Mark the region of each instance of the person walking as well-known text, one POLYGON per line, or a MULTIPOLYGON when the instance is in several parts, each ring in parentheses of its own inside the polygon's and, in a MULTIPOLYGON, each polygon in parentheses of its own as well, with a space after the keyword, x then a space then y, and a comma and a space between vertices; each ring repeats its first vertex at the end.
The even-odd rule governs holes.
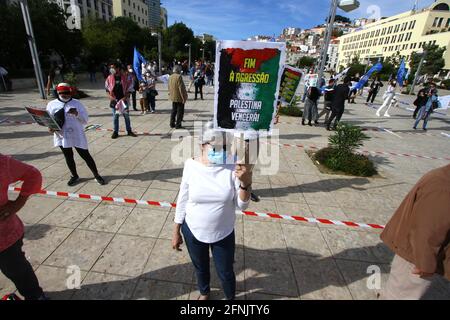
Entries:
POLYGON ((337 124, 340 120, 343 114, 345 107, 345 102, 348 98, 350 90, 350 85, 351 81, 349 77, 344 77, 344 83, 337 85, 335 91, 333 99, 331 105, 331 109, 332 111, 327 123, 326 124, 326 128, 329 132, 331 124, 335 119, 333 126, 333 130, 336 129, 337 124))
POLYGON ((332 77, 329 81, 328 85, 324 89, 324 106, 317 119, 320 119, 324 114, 325 116, 325 125, 328 121, 331 110, 332 101, 334 97, 335 91, 335 81, 332 77))
POLYGON ((168 90, 169 98, 172 102, 172 110, 170 120, 170 128, 182 129, 181 123, 183 119, 184 111, 184 107, 188 97, 184 83, 181 74, 181 65, 175 65, 172 75, 170 75, 168 85, 168 90))
POLYGON ((209 86, 213 86, 213 83, 214 71, 211 64, 209 63, 208 63, 205 70, 205 75, 207 80, 206 85, 209 86))
MULTIPOLYGON (((23 250, 24 225, 17 214, 24 206, 31 195, 39 193, 42 187, 42 176, 38 169, 32 166, 0 153, 0 271, 14 284, 21 296, 28 300, 47 300, 34 271, 23 250), (23 181, 20 193, 16 200, 8 200, 8 186, 19 181, 23 181)), ((9 294, 2 299, 17 300, 16 294, 9 294)))
POLYGON ((145 79, 146 85, 146 95, 147 99, 146 112, 148 112, 155 113, 156 105, 156 96, 158 95, 158 91, 156 89, 156 79, 155 75, 150 72, 146 72, 144 79, 145 79))
POLYGON ((74 186, 79 180, 74 158, 73 147, 87 165, 93 174, 95 179, 100 185, 104 185, 105 181, 99 174, 95 162, 89 152, 87 140, 85 133, 84 128, 88 122, 88 115, 85 106, 79 100, 71 98, 71 86, 66 83, 62 83, 57 86, 58 98, 48 103, 46 109, 49 114, 55 118, 62 119, 58 121, 61 127, 61 131, 55 131, 49 128, 49 132, 54 134, 54 146, 59 147, 62 151, 71 174, 71 179, 67 182, 68 186, 74 186))
POLYGON ((133 110, 136 111, 138 111, 137 107, 136 96, 137 92, 139 89, 139 81, 133 69, 132 65, 127 65, 127 73, 128 81, 131 82, 131 88, 132 88, 130 92, 131 94, 133 110))
POLYGON ((304 110, 302 118, 302 125, 305 125, 305 120, 308 119, 308 126, 312 126, 311 120, 312 121, 314 121, 317 125, 318 121, 318 115, 317 102, 320 97, 320 92, 318 88, 314 86, 310 86, 308 89, 307 98, 306 98, 304 110))
POLYGON ((429 89, 427 93, 427 100, 425 104, 420 108, 418 115, 414 124, 413 129, 417 129, 417 126, 422 119, 424 121, 423 126, 423 130, 426 131, 427 129, 427 124, 430 116, 432 112, 436 109, 441 107, 441 104, 438 98, 436 87, 433 83, 429 89))
POLYGON ((194 101, 195 100, 197 100, 197 96, 199 92, 201 100, 203 100, 203 86, 205 83, 205 79, 204 72, 200 69, 202 68, 198 68, 195 73, 194 76, 195 95, 194 101))
POLYGON ((383 96, 384 101, 382 105, 377 109, 376 116, 380 118, 380 113, 383 108, 387 107, 387 108, 384 114, 385 117, 390 117, 389 113, 388 112, 391 107, 392 107, 393 103, 393 98, 395 97, 396 93, 396 84, 397 86, 396 80, 391 80, 387 89, 383 96))
POLYGON ((380 295, 381 299, 385 300, 420 299, 430 287, 433 279, 436 274, 442 275, 450 281, 450 164, 430 171, 423 176, 406 196, 380 235, 381 240, 395 253, 389 277, 380 295))
POLYGON ((416 107, 413 114, 413 119, 416 119, 418 113, 421 108, 421 107, 425 105, 428 99, 427 93, 429 90, 430 89, 429 86, 427 86, 419 90, 416 100, 413 103, 416 107))
MULTIPOLYGON (((190 66, 189 72, 189 76, 190 80, 187 92, 191 93, 191 88, 193 84, 194 86, 195 78, 194 80, 194 75, 196 71, 196 66, 192 65, 194 66, 190 66)), ((195 64, 197 65, 197 61, 195 64)))
POLYGON ((225 133, 214 130, 210 121, 200 137, 201 156, 194 158, 190 158, 185 162, 176 209, 172 242, 173 250, 180 250, 180 246, 183 242, 183 238, 195 269, 198 288, 200 292, 199 300, 208 300, 210 292, 210 263, 209 252, 211 251, 226 299, 234 300, 236 291, 236 278, 233 265, 235 260, 235 229, 236 209, 244 210, 249 206, 252 180, 252 173, 250 165, 227 163, 226 150, 229 150, 231 137, 225 133))
POLYGON ((133 89, 133 85, 121 68, 118 63, 112 63, 110 66, 110 73, 105 82, 105 88, 110 100, 110 108, 112 109, 114 130, 111 138, 114 139, 118 138, 119 126, 119 117, 121 113, 124 118, 128 137, 129 136, 136 137, 137 135, 132 131, 129 113, 129 95, 133 89))
POLYGON ((378 76, 376 79, 374 79, 370 85, 369 90, 368 96, 366 100, 366 104, 370 103, 369 102, 369 101, 373 104, 374 101, 381 87, 383 87, 383 83, 380 80, 378 76))

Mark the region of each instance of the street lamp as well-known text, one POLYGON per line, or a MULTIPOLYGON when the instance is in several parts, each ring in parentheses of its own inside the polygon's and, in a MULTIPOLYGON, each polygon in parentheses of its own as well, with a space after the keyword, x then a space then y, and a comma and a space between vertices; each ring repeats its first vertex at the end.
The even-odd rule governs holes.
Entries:
POLYGON ((203 44, 203 48, 201 48, 202 54, 202 61, 204 64, 205 56, 205 42, 206 42, 203 38, 202 42, 203 44))
POLYGON ((320 62, 318 68, 318 80, 317 85, 319 89, 321 84, 321 79, 323 78, 324 68, 332 33, 333 31, 333 27, 337 9, 338 7, 342 10, 349 12, 358 8, 360 4, 358 0, 331 0, 330 12, 327 17, 327 27, 325 35, 324 44, 320 57, 320 62))
POLYGON ((191 66, 191 44, 185 44, 185 47, 189 47, 189 57, 188 64, 189 62, 188 67, 190 70, 191 66))
POLYGON ((162 56, 161 47, 161 42, 162 36, 161 38, 161 33, 159 30, 156 32, 152 32, 152 36, 157 36, 158 38, 158 71, 161 75, 161 60, 162 62, 161 54, 162 56))

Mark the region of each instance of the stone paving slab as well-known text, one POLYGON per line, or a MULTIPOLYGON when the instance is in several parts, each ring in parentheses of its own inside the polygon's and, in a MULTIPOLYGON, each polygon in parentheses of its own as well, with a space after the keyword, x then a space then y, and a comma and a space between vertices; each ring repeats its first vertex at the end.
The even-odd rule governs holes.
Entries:
MULTIPOLYGON (((26 224, 24 249, 36 272, 42 286, 52 299, 198 299, 194 271, 185 247, 178 253, 171 249, 174 209, 132 204, 102 203, 88 199, 70 199, 36 195, 29 200, 19 215, 26 224), (67 268, 72 265, 80 266, 81 289, 69 289, 67 268)), ((367 289, 368 267, 376 264, 382 272, 382 285, 386 282, 393 254, 379 240, 380 230, 364 229, 238 215, 236 223, 236 251, 237 299, 376 299, 376 291, 367 289)), ((52 138, 41 126, 0 124, 0 150, 40 169, 44 178, 44 187, 49 190, 117 197, 172 202, 176 201, 183 165, 171 162, 171 151, 178 141, 171 141, 169 121, 171 107, 164 85, 158 85, 159 95, 156 104, 157 113, 146 115, 131 111, 132 126, 135 131, 161 133, 167 136, 148 136, 128 137, 123 134, 116 141, 110 138, 111 132, 91 130, 87 132, 90 150, 108 184, 100 187, 81 159, 74 155, 82 181, 72 188, 65 185, 70 175, 60 150, 52 147, 52 138)), ((278 173, 272 176, 261 175, 256 165, 254 189, 262 201, 251 203, 248 210, 367 223, 385 224, 416 181, 429 170, 445 165, 448 161, 389 155, 370 155, 377 165, 380 177, 364 178, 324 174, 311 162, 304 148, 280 146, 274 149, 279 152, 280 165, 278 173)), ((428 135, 412 130, 411 112, 398 108, 391 109, 392 118, 379 118, 374 115, 375 110, 366 106, 364 98, 356 97, 357 104, 348 105, 342 120, 368 128, 383 128, 393 131, 365 131, 370 138, 363 145, 366 150, 445 157, 450 156, 450 139, 439 134, 450 133, 449 118, 433 118, 429 123, 428 135)), ((301 126, 299 118, 280 116, 280 143, 326 146, 329 134, 322 125, 317 127, 301 126)), ((14 121, 31 121, 21 105, 28 104, 45 106, 45 101, 39 100, 37 90, 20 91, 0 95, 0 119, 7 118, 14 121)), ((100 83, 93 87, 83 81, 79 86, 92 96, 82 100, 89 110, 90 124, 102 124, 102 129, 110 129, 112 124, 110 111, 100 83)), ((184 126, 191 132, 195 121, 212 119, 213 89, 205 86, 205 101, 187 101, 184 126)), ((425 299, 450 299, 450 282, 437 276, 425 299)), ((212 260, 212 299, 224 299, 212 260)), ((15 290, 10 281, 0 274, 0 295, 15 290)), ((412 102, 412 97, 401 96, 402 101, 412 102)), ((124 129, 122 118, 119 125, 124 129)))

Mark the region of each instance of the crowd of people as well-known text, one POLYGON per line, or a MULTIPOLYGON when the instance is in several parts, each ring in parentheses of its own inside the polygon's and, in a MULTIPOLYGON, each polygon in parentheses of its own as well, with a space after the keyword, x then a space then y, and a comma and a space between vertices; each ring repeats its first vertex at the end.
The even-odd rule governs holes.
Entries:
MULTIPOLYGON (((358 90, 356 86, 360 79, 358 73, 353 77, 348 76, 343 79, 343 83, 338 84, 332 75, 326 86, 325 79, 321 79, 320 86, 309 85, 306 81, 302 100, 304 104, 302 120, 302 125, 305 125, 307 119, 309 126, 318 125, 321 117, 325 114, 325 119, 324 123, 327 130, 335 129, 344 112, 346 100, 350 104, 354 104, 357 95, 363 96, 364 90, 364 85, 358 90), (324 97, 323 110, 319 113, 318 109, 318 101, 322 95, 324 97)), ((413 114, 415 121, 413 125, 413 129, 417 129, 418 124, 423 120, 423 130, 426 131, 429 119, 434 110, 441 107, 436 86, 436 84, 430 82, 424 84, 424 87, 418 92, 417 97, 413 103, 416 108, 413 114)), ((383 102, 377 109, 375 116, 380 117, 383 110, 385 110, 383 116, 390 117, 389 111, 394 107, 398 106, 399 102, 397 95, 398 85, 396 79, 391 79, 388 83, 387 89, 382 96, 383 102)), ((368 93, 366 101, 366 105, 372 105, 379 92, 384 85, 378 76, 376 76, 368 82, 368 93)), ((308 71, 311 75, 312 70, 308 71)))

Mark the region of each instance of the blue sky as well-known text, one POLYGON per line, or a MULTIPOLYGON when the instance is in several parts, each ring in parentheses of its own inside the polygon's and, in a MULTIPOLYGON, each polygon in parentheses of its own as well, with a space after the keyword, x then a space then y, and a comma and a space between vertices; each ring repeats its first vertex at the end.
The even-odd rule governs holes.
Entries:
MULTIPOLYGON (((219 39, 240 40, 255 35, 279 35, 283 28, 290 26, 304 28, 312 27, 323 22, 329 10, 330 0, 196 0, 161 0, 162 5, 168 9, 169 25, 181 21, 193 29, 195 34, 208 33, 219 39)), ((413 7, 414 0, 359 0, 361 4, 360 8, 348 14, 338 9, 338 14, 352 18, 367 17, 377 13, 379 7, 380 16, 389 16, 409 10, 413 7)), ((429 6, 435 0, 419 0, 419 7, 429 6)))

